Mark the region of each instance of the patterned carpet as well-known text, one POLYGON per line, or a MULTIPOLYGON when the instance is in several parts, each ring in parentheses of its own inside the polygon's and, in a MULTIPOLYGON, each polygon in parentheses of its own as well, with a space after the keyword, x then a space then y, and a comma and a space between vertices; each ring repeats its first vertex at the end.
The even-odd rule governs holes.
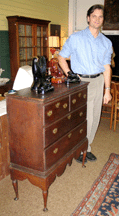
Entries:
POLYGON ((109 158, 108 162, 105 165, 99 176, 95 182, 94 183, 91 189, 76 209, 71 215, 72 216, 115 216, 119 216, 119 155, 112 153, 109 158))

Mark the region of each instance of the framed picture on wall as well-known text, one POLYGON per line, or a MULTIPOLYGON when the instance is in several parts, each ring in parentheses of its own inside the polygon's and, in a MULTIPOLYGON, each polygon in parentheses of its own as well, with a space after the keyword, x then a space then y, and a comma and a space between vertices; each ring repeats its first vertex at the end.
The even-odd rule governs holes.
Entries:
POLYGON ((61 26, 59 25, 54 24, 50 24, 50 36, 59 36, 60 37, 61 30, 61 26))
POLYGON ((103 27, 104 30, 119 30, 119 0, 105 0, 104 6, 105 12, 105 19, 103 27))

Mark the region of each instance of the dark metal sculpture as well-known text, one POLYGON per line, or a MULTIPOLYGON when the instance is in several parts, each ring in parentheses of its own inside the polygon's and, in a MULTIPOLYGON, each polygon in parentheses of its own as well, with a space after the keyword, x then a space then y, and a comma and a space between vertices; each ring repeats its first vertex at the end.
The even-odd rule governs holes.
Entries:
POLYGON ((34 92, 39 93, 44 94, 44 93, 49 91, 54 90, 54 88, 51 83, 51 80, 52 76, 46 75, 46 58, 43 56, 39 56, 41 57, 34 57, 33 59, 32 66, 33 80, 34 78, 33 84, 31 88, 31 90, 36 91, 34 92))
POLYGON ((71 71, 69 71, 68 74, 67 81, 66 79, 66 84, 69 85, 69 83, 75 83, 80 82, 80 78, 79 78, 78 74, 75 73, 71 71))

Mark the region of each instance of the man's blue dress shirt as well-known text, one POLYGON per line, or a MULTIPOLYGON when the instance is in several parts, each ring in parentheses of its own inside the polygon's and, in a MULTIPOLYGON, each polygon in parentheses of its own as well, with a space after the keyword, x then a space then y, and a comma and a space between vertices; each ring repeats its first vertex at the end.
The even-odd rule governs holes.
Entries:
POLYGON ((91 33, 89 29, 89 27, 87 27, 87 28, 81 31, 74 33, 68 38, 59 54, 60 55, 65 58, 69 58, 70 56, 71 62, 71 68, 74 73, 83 74, 88 74, 88 75, 101 73, 105 71, 104 65, 111 64, 112 44, 112 42, 106 37, 101 33, 99 32, 98 36, 95 39, 94 37, 91 33))

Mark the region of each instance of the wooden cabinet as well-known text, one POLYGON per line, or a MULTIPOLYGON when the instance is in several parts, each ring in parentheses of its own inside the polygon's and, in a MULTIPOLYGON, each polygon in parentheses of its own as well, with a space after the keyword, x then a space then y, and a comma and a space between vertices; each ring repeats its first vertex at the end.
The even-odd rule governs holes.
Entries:
POLYGON ((37 55, 41 56, 43 55, 47 57, 48 59, 48 25, 50 21, 45 20, 35 19, 19 16, 9 16, 7 17, 8 21, 9 38, 10 54, 11 76, 11 80, 14 81, 17 72, 19 68, 20 67, 26 65, 32 65, 32 58, 37 55))
POLYGON ((73 158, 78 158, 82 150, 84 152, 83 163, 84 164, 88 142, 86 137, 87 133, 86 108, 87 96, 87 83, 83 82, 79 84, 72 84, 68 87, 64 84, 54 84, 54 91, 46 93, 45 95, 37 94, 31 91, 30 88, 18 91, 15 95, 6 95, 7 101, 7 107, 9 131, 9 135, 10 155, 11 159, 10 168, 11 177, 15 191, 16 195, 16 199, 18 199, 18 184, 17 180, 23 180, 27 178, 33 184, 41 188, 43 192, 44 202, 44 211, 46 210, 48 190, 49 186, 52 184, 56 177, 62 175, 68 163, 70 166, 73 158))

